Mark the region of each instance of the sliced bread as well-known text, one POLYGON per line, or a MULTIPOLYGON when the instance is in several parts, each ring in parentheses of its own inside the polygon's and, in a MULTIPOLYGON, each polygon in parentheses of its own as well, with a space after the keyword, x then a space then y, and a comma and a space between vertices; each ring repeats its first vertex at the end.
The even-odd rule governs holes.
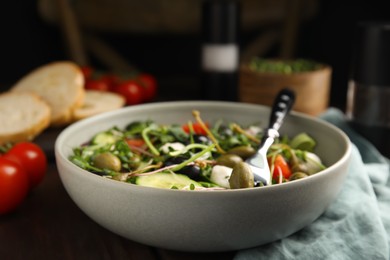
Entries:
POLYGON ((51 111, 50 126, 61 126, 70 123, 73 119, 73 114, 74 110, 82 106, 84 101, 84 78, 81 69, 75 63, 68 61, 59 61, 44 65, 32 71, 20 79, 11 89, 11 91, 19 92, 24 91, 32 92, 40 96, 49 104, 51 111))
POLYGON ((13 142, 28 141, 33 139, 50 125, 50 106, 41 98, 39 96, 32 93, 23 93, 9 92, 9 91, 0 95, 0 120, 1 124, 0 131, 0 144, 8 142, 13 142))
POLYGON ((95 115, 101 113, 117 109, 123 107, 125 104, 125 98, 121 95, 110 92, 99 91, 93 90, 86 90, 84 102, 83 106, 79 108, 74 111, 74 120, 78 120, 95 115))

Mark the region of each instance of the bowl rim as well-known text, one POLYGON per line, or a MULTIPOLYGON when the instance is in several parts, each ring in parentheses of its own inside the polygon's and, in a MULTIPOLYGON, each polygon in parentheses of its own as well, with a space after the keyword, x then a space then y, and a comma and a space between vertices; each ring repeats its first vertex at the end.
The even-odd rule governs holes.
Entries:
MULTIPOLYGON (((345 142, 346 148, 342 156, 334 163, 318 173, 311 175, 305 178, 289 182, 267 186, 244 189, 201 190, 191 191, 193 190, 181 190, 152 187, 145 187, 134 184, 122 182, 99 176, 79 167, 70 161, 65 155, 62 149, 68 136, 78 128, 88 125, 93 122, 103 120, 112 116, 112 115, 125 114, 129 111, 134 111, 141 110, 146 108, 151 109, 156 107, 160 108, 163 107, 197 105, 219 106, 224 105, 257 109, 261 108, 266 109, 270 109, 270 107, 257 104, 245 103, 230 101, 218 101, 190 100, 188 101, 166 101, 142 104, 134 106, 130 106, 107 112, 102 113, 76 122, 66 127, 60 132, 55 141, 55 161, 58 166, 59 159, 69 167, 75 169, 74 174, 80 175, 84 175, 92 181, 102 182, 125 189, 133 189, 149 191, 172 192, 206 194, 212 193, 217 194, 238 193, 246 193, 257 192, 261 190, 265 191, 283 189, 286 187, 294 188, 295 186, 302 185, 326 174, 339 166, 339 165, 350 159, 352 147, 349 137, 341 129, 330 123, 319 118, 295 111, 290 111, 291 115, 314 121, 318 124, 325 126, 340 135, 345 142)), ((59 173, 61 180, 63 179, 59 173)))

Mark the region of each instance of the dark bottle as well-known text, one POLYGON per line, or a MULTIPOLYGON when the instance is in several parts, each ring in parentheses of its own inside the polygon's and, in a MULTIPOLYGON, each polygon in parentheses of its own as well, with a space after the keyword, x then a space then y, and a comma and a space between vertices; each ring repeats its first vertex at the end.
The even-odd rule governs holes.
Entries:
POLYGON ((382 154, 390 158, 390 54, 390 22, 385 23, 381 22, 362 22, 357 25, 355 37, 352 64, 352 71, 349 83, 347 99, 347 108, 346 110, 350 125, 359 133, 377 147, 382 154))
POLYGON ((239 45, 238 41, 239 37, 240 12, 240 8, 237 1, 221 0, 211 0, 203 2, 202 11, 202 31, 201 82, 202 98, 212 100, 218 100, 237 101, 239 97, 238 89, 239 65, 239 45))

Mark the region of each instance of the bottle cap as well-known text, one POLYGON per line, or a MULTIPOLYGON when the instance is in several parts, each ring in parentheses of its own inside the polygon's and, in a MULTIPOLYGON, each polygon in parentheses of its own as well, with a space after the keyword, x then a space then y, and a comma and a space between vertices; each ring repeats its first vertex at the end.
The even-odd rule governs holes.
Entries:
POLYGON ((354 46, 354 50, 352 58, 352 79, 357 82, 366 85, 374 85, 380 87, 390 87, 390 22, 384 22, 372 21, 370 22, 362 22, 358 23, 355 33, 354 46))
POLYGON ((238 31, 240 15, 239 5, 237 1, 225 0, 209 0, 203 2, 202 9, 202 25, 203 41, 207 43, 216 44, 236 43, 238 40, 238 31))

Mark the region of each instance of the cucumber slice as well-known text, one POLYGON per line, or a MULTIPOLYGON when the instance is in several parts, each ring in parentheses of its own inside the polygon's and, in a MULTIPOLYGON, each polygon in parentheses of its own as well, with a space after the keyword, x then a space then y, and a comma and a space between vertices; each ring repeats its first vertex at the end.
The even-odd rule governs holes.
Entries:
POLYGON ((109 132, 102 132, 97 134, 93 137, 92 142, 94 144, 101 145, 112 144, 114 143, 119 139, 111 133, 109 132))
POLYGON ((137 177, 136 182, 137 185, 151 187, 159 188, 174 189, 181 189, 186 188, 190 189, 190 186, 193 185, 196 187, 202 187, 202 185, 195 181, 190 179, 188 176, 180 174, 168 173, 154 173, 156 174, 141 176, 137 177))
POLYGON ((293 149, 297 149, 311 152, 312 151, 313 151, 316 144, 315 140, 306 133, 301 133, 296 136, 291 140, 290 145, 293 149))

